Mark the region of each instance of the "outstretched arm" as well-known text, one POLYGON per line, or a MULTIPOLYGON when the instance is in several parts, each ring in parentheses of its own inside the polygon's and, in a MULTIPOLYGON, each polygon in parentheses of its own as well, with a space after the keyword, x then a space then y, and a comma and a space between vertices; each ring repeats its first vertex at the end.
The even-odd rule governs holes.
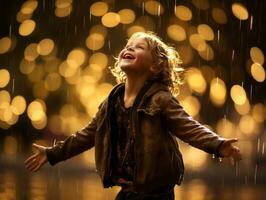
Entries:
POLYGON ((238 161, 241 160, 242 156, 238 147, 233 145, 233 143, 237 142, 239 140, 235 138, 231 139, 225 139, 223 143, 220 146, 218 150, 221 157, 229 158, 231 162, 231 164, 233 164, 238 161))

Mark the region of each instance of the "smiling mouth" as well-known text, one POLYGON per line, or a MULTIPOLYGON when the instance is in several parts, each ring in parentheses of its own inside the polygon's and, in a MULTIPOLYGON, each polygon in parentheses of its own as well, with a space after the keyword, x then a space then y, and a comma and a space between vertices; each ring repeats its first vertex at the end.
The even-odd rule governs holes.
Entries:
POLYGON ((126 53, 122 56, 122 60, 123 59, 131 60, 136 58, 131 54, 127 53, 126 53))

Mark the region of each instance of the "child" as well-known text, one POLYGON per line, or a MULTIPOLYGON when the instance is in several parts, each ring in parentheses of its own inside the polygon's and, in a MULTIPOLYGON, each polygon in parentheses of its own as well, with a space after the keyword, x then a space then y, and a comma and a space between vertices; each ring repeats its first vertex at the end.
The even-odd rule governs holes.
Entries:
POLYGON ((33 144, 39 151, 25 161, 26 168, 32 171, 36 171, 48 161, 52 165, 81 153, 95 146, 95 155, 96 167, 105 188, 116 185, 121 186, 121 190, 116 197, 117 200, 142 199, 174 200, 174 184, 180 185, 183 178, 184 169, 182 157, 175 139, 177 137, 193 146, 220 157, 228 157, 238 161, 241 155, 238 148, 232 144, 238 139, 223 139, 191 118, 183 109, 174 96, 178 91, 178 86, 181 80, 180 76, 183 70, 179 65, 180 61, 178 53, 173 48, 168 46, 152 33, 137 32, 131 36, 125 48, 120 52, 112 72, 121 83, 114 87, 107 98, 99 107, 97 114, 86 127, 51 148, 33 144))

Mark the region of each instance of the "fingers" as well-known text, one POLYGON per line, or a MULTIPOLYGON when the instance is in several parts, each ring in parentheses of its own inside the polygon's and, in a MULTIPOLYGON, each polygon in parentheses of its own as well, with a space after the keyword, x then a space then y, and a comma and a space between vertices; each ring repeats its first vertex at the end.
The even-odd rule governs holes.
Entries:
POLYGON ((236 138, 231 138, 233 139, 229 139, 225 140, 226 143, 231 144, 237 142, 239 140, 236 138))
POLYGON ((32 146, 37 149, 40 150, 42 150, 46 147, 36 144, 37 143, 33 143, 32 146))

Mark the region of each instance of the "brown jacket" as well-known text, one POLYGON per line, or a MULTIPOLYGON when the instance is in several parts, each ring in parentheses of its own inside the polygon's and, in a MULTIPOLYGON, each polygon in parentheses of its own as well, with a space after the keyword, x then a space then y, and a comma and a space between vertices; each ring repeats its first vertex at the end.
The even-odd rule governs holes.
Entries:
MULTIPOLYGON (((132 113, 131 120, 133 129, 132 131, 135 136, 135 157, 136 167, 134 171, 134 180, 135 188, 139 191, 149 192, 165 186, 180 184, 183 178, 184 169, 182 156, 179 149, 175 136, 193 146, 203 150, 209 153, 218 155, 218 149, 224 139, 200 124, 185 112, 178 102, 172 95, 165 85, 155 82, 145 91, 132 113)), ((113 89, 108 97, 99 107, 97 114, 87 126, 81 130, 67 138, 65 141, 57 143, 54 147, 47 149, 47 156, 51 166, 60 161, 65 160, 95 146, 95 158, 97 171, 103 182, 104 187, 109 187, 115 184, 110 179, 110 174, 112 173, 110 164, 112 159, 113 146, 112 138, 115 131, 111 131, 111 123, 112 97, 124 84, 120 84, 113 89)))

